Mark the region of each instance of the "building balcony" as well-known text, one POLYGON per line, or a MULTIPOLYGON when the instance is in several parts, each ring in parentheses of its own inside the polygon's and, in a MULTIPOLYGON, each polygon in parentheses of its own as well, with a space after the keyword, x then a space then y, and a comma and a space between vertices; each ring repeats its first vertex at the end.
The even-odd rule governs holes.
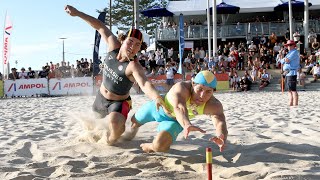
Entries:
MULTIPOLYGON (((252 23, 242 23, 221 25, 221 24, 217 25, 217 38, 225 39, 236 38, 245 38, 249 35, 254 36, 258 34, 259 36, 262 35, 269 36, 273 32, 278 36, 284 36, 286 31, 289 27, 289 22, 254 22, 252 23)), ((185 40, 206 39, 208 38, 207 32, 207 26, 203 25, 192 25, 190 26, 184 27, 184 36, 185 40)), ((158 41, 163 41, 178 40, 178 35, 179 29, 170 27, 161 29, 158 27, 156 31, 156 36, 158 41)), ((314 29, 315 33, 320 34, 320 20, 309 20, 309 30, 314 29)), ((305 34, 302 21, 293 21, 293 33, 297 31, 302 35, 305 34)), ((211 27, 210 35, 212 39, 212 25, 211 27)))

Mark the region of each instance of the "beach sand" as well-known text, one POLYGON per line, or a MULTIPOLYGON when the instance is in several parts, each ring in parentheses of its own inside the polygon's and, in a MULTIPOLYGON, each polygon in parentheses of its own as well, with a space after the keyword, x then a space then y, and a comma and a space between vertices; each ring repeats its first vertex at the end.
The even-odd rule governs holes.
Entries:
MULTIPOLYGON (((184 139, 180 134, 168 153, 145 154, 138 145, 147 142, 151 142, 156 134, 157 123, 150 123, 141 127, 135 138, 131 141, 122 140, 114 146, 108 146, 105 141, 104 121, 96 120, 98 128, 92 123, 91 106, 94 100, 94 96, 76 97, 32 98, 4 99, 0 101, 0 179, 157 179, 206 179, 205 148, 211 146, 213 154, 213 179, 320 179, 320 106, 319 102, 320 92, 308 92, 300 92, 299 106, 295 108, 289 108, 287 104, 288 100, 288 93, 274 92, 219 93, 214 95, 223 103, 229 132, 227 147, 223 153, 219 152, 218 146, 208 141, 215 133, 210 119, 206 116, 199 116, 191 122, 206 130, 207 134, 191 133, 188 139, 184 139)), ((143 95, 132 95, 133 103, 133 112, 149 100, 143 95)))

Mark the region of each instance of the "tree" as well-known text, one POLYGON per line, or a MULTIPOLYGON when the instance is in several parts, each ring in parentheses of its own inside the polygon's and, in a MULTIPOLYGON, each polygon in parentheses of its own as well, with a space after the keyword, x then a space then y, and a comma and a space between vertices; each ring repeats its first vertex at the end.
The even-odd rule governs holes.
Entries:
MULTIPOLYGON (((127 31, 130 27, 134 26, 134 1, 132 0, 114 0, 112 5, 111 8, 111 21, 112 26, 117 26, 117 29, 127 31)), ((153 34, 153 30, 154 31, 161 20, 162 19, 158 17, 152 18, 145 17, 141 14, 139 14, 139 22, 140 26, 139 28, 149 34, 153 34)), ((139 11, 140 11, 151 8, 155 6, 166 7, 168 1, 164 0, 140 0, 139 5, 139 11)), ((110 27, 110 13, 109 13, 110 4, 109 7, 103 9, 103 11, 107 12, 106 18, 106 25, 110 27)))

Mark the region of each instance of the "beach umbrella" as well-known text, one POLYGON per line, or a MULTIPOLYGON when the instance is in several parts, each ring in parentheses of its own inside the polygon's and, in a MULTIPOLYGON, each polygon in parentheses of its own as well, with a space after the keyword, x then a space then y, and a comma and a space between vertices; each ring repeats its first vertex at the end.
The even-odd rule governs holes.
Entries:
MULTIPOLYGON (((222 25, 223 23, 224 25, 227 20, 229 16, 229 14, 235 14, 239 13, 240 7, 228 4, 224 2, 219 3, 221 4, 216 5, 217 10, 217 14, 221 14, 222 21, 222 25), (227 18, 226 16, 227 14, 227 18)), ((209 11, 212 16, 212 7, 210 7, 209 11)))
MULTIPOLYGON (((291 4, 293 12, 294 11, 304 11, 304 2, 301 1, 291 0, 291 4)), ((288 1, 283 3, 282 3, 278 5, 275 8, 274 6, 274 11, 288 11, 289 9, 289 3, 288 1)), ((309 8, 311 5, 312 7, 312 3, 308 3, 309 8)))
POLYGON ((169 17, 173 16, 173 13, 169 11, 165 8, 162 8, 158 6, 154 6, 154 7, 140 11, 141 14, 150 18, 151 17, 164 17, 171 16, 169 17))
MULTIPOLYGON (((224 2, 222 2, 216 6, 217 10, 217 14, 235 14, 239 13, 240 7, 228 4, 224 2)), ((212 7, 210 7, 209 12, 210 10, 210 14, 212 14, 212 7)))

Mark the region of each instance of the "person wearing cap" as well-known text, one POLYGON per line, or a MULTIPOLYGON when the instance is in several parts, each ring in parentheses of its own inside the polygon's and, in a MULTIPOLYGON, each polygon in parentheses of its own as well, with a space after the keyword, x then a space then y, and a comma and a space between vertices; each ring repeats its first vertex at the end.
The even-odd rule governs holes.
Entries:
POLYGON ((14 80, 19 79, 19 74, 16 70, 18 69, 14 68, 11 68, 11 72, 8 77, 9 80, 14 80))
POLYGON ((186 139, 191 131, 198 131, 202 133, 206 132, 193 124, 191 119, 198 115, 210 115, 216 130, 216 136, 209 139, 211 141, 219 145, 221 151, 225 150, 225 144, 228 133, 223 107, 220 101, 213 96, 213 92, 215 91, 217 84, 217 80, 214 74, 210 71, 201 71, 194 77, 192 81, 184 81, 176 83, 165 96, 165 102, 170 112, 165 112, 161 107, 158 112, 154 101, 151 101, 140 107, 132 118, 132 129, 138 129, 138 127, 150 122, 158 122, 159 124, 157 129, 158 133, 152 143, 145 143, 140 145, 143 151, 148 153, 153 152, 167 152, 174 141, 176 141, 178 134, 183 131, 184 136, 186 139))
POLYGON ((284 58, 280 60, 280 63, 283 64, 283 71, 285 75, 286 87, 288 87, 289 99, 289 106, 297 106, 298 104, 298 94, 296 89, 297 83, 297 72, 300 67, 300 54, 298 50, 296 48, 296 43, 292 40, 288 40, 286 44, 284 46, 288 47, 289 52, 288 53, 284 58))
POLYGON ((135 56, 141 48, 143 41, 143 34, 137 29, 131 28, 126 35, 126 39, 121 43, 114 34, 99 20, 78 10, 70 5, 66 5, 65 10, 69 15, 79 17, 90 25, 100 33, 101 37, 106 43, 108 46, 108 53, 103 63, 103 79, 92 108, 94 112, 98 115, 98 118, 108 118, 108 124, 107 143, 113 145, 118 140, 125 130, 125 124, 128 114, 131 109, 131 98, 129 93, 135 81, 140 87, 145 94, 156 102, 157 106, 165 107, 164 101, 152 84, 145 75, 145 72, 143 68, 139 63, 135 56))

